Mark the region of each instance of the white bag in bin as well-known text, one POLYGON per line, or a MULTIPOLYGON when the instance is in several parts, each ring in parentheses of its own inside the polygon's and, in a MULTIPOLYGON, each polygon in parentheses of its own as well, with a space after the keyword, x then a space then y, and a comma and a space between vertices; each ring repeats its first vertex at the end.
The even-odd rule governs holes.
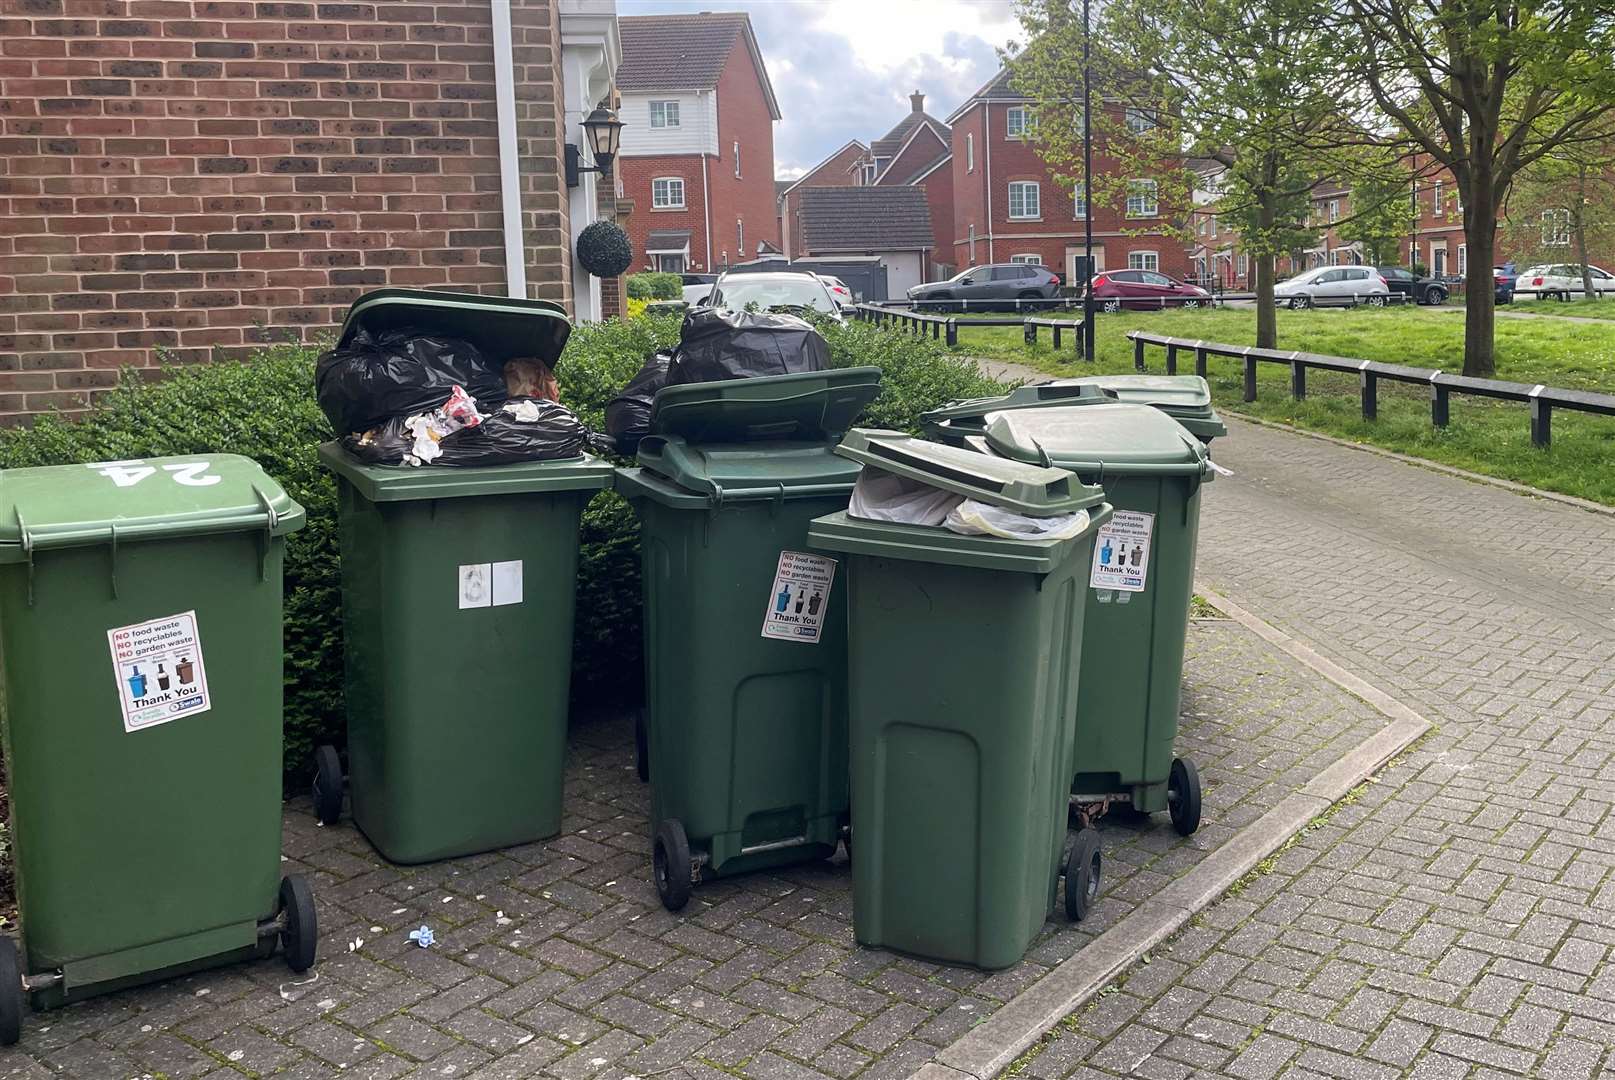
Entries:
POLYGON ((954 508, 965 501, 966 497, 866 465, 860 473, 852 491, 848 511, 848 517, 904 524, 935 526, 942 524, 954 508))
POLYGON ((1004 538, 1025 540, 1066 539, 1080 535, 1089 525, 1089 516, 1086 510, 1046 517, 1037 517, 1020 514, 1006 508, 966 498, 949 511, 942 525, 949 530, 963 535, 990 535, 1004 538))

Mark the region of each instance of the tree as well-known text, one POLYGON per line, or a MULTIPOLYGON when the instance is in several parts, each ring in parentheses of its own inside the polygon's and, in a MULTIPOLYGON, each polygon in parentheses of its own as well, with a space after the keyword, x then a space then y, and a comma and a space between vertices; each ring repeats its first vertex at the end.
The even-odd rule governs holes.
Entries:
POLYGON ((1493 265, 1497 214, 1518 174, 1549 155, 1597 139, 1615 93, 1615 13, 1610 0, 1341 0, 1336 9, 1340 60, 1366 88, 1368 99, 1360 104, 1379 108, 1395 126, 1395 133, 1451 172, 1461 199, 1468 256, 1464 374, 1477 377, 1495 373, 1493 265))
MULTIPOLYGON (((1120 176, 1156 176, 1163 204, 1187 210, 1198 176, 1186 166, 1150 173, 1140 171, 1152 162, 1197 157, 1215 161, 1221 184, 1206 209, 1240 224, 1240 244, 1255 262, 1258 346, 1275 347, 1277 334, 1273 291, 1277 256, 1292 249, 1306 233, 1307 196, 1320 177, 1338 170, 1331 156, 1344 145, 1345 126, 1337 103, 1343 90, 1337 47, 1323 28, 1329 0, 1153 0, 1146 4, 1114 4, 1102 10, 1093 35, 1097 80, 1096 101, 1105 101, 1105 154, 1121 164, 1120 176)), ((1080 158, 1081 129, 1070 122, 1072 86, 1080 86, 1081 21, 1071 15, 1070 0, 1020 0, 1017 14, 1031 42, 1012 62, 1016 88, 1041 103, 1040 149, 1058 167, 1080 158)))
POLYGON ((1337 225, 1337 233, 1345 242, 1362 244, 1369 264, 1378 265, 1399 262, 1397 254, 1403 240, 1413 232, 1416 220, 1410 197, 1414 180, 1412 173, 1396 159, 1382 161, 1380 168, 1361 171, 1352 182, 1350 215, 1337 225))
POLYGON ((1588 256, 1590 246, 1615 241, 1615 131, 1608 141, 1566 147, 1520 172, 1506 202, 1504 234, 1508 239, 1510 250, 1529 260, 1545 262, 1566 261, 1567 252, 1574 250, 1573 261, 1581 265, 1583 298, 1595 298, 1588 256))

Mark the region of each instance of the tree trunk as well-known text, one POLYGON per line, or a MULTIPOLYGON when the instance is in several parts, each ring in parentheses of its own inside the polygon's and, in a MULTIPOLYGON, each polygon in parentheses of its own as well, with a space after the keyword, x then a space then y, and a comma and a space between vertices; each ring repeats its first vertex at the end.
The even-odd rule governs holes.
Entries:
POLYGON ((1463 210, 1468 263, 1466 277, 1465 330, 1463 374, 1472 377, 1492 377, 1495 373, 1494 332, 1495 318, 1495 286, 1493 274, 1493 260, 1495 245, 1496 195, 1489 176, 1483 180, 1474 176, 1463 210))
POLYGON ((1586 191, 1587 179, 1585 165, 1578 169, 1577 183, 1572 195, 1571 221, 1574 229, 1578 260, 1580 264, 1583 291, 1582 296, 1584 300, 1593 300, 1597 298, 1590 271, 1586 235, 1586 208, 1587 204, 1586 191))
POLYGON ((1271 189, 1257 194, 1258 234, 1261 238, 1261 253, 1255 257, 1256 280, 1256 348, 1273 349, 1277 347, 1276 314, 1274 291, 1277 258, 1272 248, 1272 231, 1276 217, 1275 206, 1276 196, 1271 189))

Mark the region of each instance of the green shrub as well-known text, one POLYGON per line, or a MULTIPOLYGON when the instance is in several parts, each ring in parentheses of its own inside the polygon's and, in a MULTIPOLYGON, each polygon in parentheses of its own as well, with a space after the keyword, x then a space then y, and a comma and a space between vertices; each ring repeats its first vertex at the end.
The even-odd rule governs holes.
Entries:
MULTIPOLYGON (((216 452, 236 452, 255 459, 307 510, 307 525, 288 538, 285 583, 285 760, 290 780, 301 781, 316 743, 342 740, 344 731, 339 567, 333 479, 317 462, 316 446, 332 435, 312 396, 315 347, 276 346, 246 361, 173 369, 159 382, 128 376, 87 419, 72 423, 46 415, 31 428, 0 431, 0 468, 216 452)), ((633 703, 643 694, 638 523, 628 503, 609 492, 591 501, 582 518, 573 679, 574 700, 585 704, 633 703)), ((866 325, 824 323, 835 367, 872 364, 883 369, 883 389, 860 423, 917 432, 917 414, 949 398, 988 395, 1001 387, 937 343, 866 325)), ((652 352, 677 344, 678 317, 647 317, 578 327, 555 369, 563 400, 590 428, 603 429, 605 406, 652 352)))
POLYGON ((642 272, 629 275, 626 279, 627 296, 634 299, 653 300, 677 300, 682 298, 682 279, 679 274, 663 272, 642 272))

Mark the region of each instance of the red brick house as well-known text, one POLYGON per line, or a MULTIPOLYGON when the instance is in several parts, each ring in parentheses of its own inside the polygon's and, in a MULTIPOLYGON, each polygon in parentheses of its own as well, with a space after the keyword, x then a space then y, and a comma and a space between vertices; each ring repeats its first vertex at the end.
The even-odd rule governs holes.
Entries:
POLYGON ((868 182, 869 148, 861 141, 851 140, 794 181, 785 182, 778 195, 778 210, 783 251, 787 258, 797 258, 804 254, 800 215, 803 192, 808 188, 861 186, 868 182))
POLYGON ((568 89, 605 90, 616 62, 612 0, 446 0, 430 4, 254 3, 243 0, 108 0, 92 4, 39 0, 0 8, 0 116, 0 424, 47 409, 79 410, 118 379, 118 368, 245 354, 262 341, 315 340, 339 322, 351 300, 377 286, 406 286, 517 294, 573 302, 572 221, 562 169, 568 89), (577 16, 577 38, 593 50, 562 83, 563 33, 577 16))
POLYGON ((873 298, 903 298, 908 288, 928 280, 935 235, 924 188, 913 185, 839 185, 803 188, 800 192, 801 208, 796 217, 802 245, 797 258, 822 259, 876 257, 886 266, 886 295, 873 298))
POLYGON ((707 271, 754 258, 763 243, 781 246, 774 180, 773 125, 781 115, 749 18, 740 12, 624 17, 619 20, 624 58, 617 77, 624 126, 617 168, 620 196, 634 205, 626 224, 640 268, 707 271))
POLYGON ((921 281, 949 277, 953 268, 954 206, 951 131, 947 125, 924 112, 924 94, 916 91, 910 95, 911 112, 886 135, 871 144, 870 156, 875 168, 875 185, 916 187, 923 190, 932 228, 932 245, 921 281))
MULTIPOLYGON (((1084 208, 1078 191, 1059 183, 1036 149, 1034 102, 1011 87, 1009 70, 1005 67, 950 114, 954 216, 953 262, 960 267, 993 262, 1040 262, 1069 281, 1082 281, 1079 263, 1083 255, 1084 208)), ((1172 208, 1161 205, 1157 178, 1138 177, 1125 201, 1092 207, 1096 270, 1130 268, 1156 269, 1178 277, 1189 271, 1185 244, 1165 228, 1172 208)), ((1102 140, 1095 139, 1095 174, 1114 174, 1120 165, 1104 155, 1102 140)))

